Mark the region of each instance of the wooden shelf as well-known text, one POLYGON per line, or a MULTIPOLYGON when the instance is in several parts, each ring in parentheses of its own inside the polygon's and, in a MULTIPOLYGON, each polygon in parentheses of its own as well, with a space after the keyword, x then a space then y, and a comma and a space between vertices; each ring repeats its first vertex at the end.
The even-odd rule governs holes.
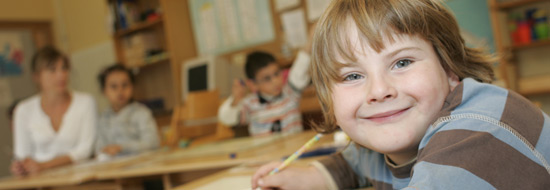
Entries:
POLYGON ((539 2, 543 2, 547 1, 550 2, 550 0, 516 0, 518 1, 505 2, 501 3, 497 3, 497 8, 502 9, 508 9, 515 8, 521 6, 527 5, 539 2))
POLYGON ((166 52, 165 51, 162 55, 158 55, 152 56, 156 58, 149 58, 149 61, 146 57, 145 62, 146 63, 139 65, 130 65, 127 67, 132 68, 136 68, 140 69, 148 67, 165 63, 170 63, 170 58, 168 53, 166 52))
POLYGON ((120 30, 116 31, 115 35, 120 38, 132 33, 142 30, 147 29, 152 27, 163 23, 163 17, 161 16, 156 19, 151 21, 147 21, 135 24, 131 26, 127 29, 120 30))
POLYGON ((518 88, 519 93, 525 96, 536 95, 541 94, 550 93, 550 75, 540 75, 542 76, 528 77, 523 77, 519 79, 519 90, 518 88))
POLYGON ((516 51, 526 49, 545 46, 550 46, 550 41, 549 39, 545 39, 547 40, 534 41, 528 44, 516 45, 511 46, 510 49, 514 51, 516 51))

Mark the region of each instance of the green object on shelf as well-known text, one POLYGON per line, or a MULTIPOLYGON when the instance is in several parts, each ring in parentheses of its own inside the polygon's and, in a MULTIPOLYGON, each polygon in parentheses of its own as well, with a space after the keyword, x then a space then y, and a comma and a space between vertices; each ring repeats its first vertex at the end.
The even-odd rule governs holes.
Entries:
POLYGON ((537 40, 541 40, 548 39, 549 37, 549 27, 550 27, 547 21, 547 16, 545 11, 541 10, 537 10, 534 14, 534 16, 535 22, 533 27, 534 27, 536 38, 537 40))

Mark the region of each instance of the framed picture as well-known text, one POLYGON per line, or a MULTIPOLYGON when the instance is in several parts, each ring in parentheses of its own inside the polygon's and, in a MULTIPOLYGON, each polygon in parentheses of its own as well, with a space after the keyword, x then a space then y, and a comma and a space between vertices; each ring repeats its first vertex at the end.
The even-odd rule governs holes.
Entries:
POLYGON ((25 69, 25 65, 29 64, 36 49, 52 43, 52 34, 49 22, 0 22, 0 77, 18 76, 22 75, 25 69))

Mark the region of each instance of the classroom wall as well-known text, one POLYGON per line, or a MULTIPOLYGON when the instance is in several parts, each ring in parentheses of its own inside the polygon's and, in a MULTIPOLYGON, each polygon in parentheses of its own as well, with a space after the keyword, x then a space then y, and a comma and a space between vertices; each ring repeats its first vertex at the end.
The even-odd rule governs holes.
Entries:
POLYGON ((487 47, 494 51, 494 39, 491 26, 491 21, 489 15, 489 10, 488 6, 487 1, 473 0, 447 0, 446 3, 453 12, 457 20, 459 25, 463 31, 463 35, 465 31, 466 32, 472 35, 476 38, 482 42, 466 41, 472 45, 482 45, 487 47))
POLYGON ((108 104, 101 92, 96 78, 98 73, 105 67, 116 62, 116 56, 107 20, 108 14, 107 0, 53 0, 53 5, 55 14, 54 19, 56 32, 56 40, 57 46, 69 55, 72 64, 71 83, 71 88, 75 90, 90 93, 97 99, 99 111, 104 109, 108 104))
MULTIPOLYGON (((107 106, 107 102, 102 96, 97 83, 96 77, 100 70, 106 66, 115 62, 115 54, 107 23, 107 5, 106 0, 0 0, 0 20, 5 21, 51 21, 55 45, 69 56, 72 65, 71 72, 71 88, 76 90, 93 94, 98 102, 98 106, 101 110, 107 106)), ((11 152, 12 142, 11 131, 8 126, 8 120, 6 117, 6 110, 7 106, 0 106, 0 176, 4 176, 9 175, 9 165, 11 161, 11 152)), ((35 93, 36 90, 30 79, 30 75, 26 73, 21 76, 6 78, 10 81, 14 98, 26 97, 35 93)))
MULTIPOLYGON (((19 0, 15 1, 11 0, 0 0, 0 20, 5 21, 51 21, 53 17, 54 13, 52 4, 52 0, 19 0)), ((9 123, 6 114, 7 105, 0 106, 0 176, 9 175, 9 165, 11 161, 12 143, 11 131, 9 128, 9 123)), ((13 98, 24 97, 36 92, 36 90, 30 79, 30 75, 24 72, 22 76, 6 77, 2 78, 2 80, 9 80, 11 87, 12 85, 11 94, 13 98)), ((29 55, 25 55, 25 59, 30 59, 29 55)))
POLYGON ((0 20, 20 21, 21 20, 51 20, 54 13, 52 3, 53 0, 0 0, 0 20))

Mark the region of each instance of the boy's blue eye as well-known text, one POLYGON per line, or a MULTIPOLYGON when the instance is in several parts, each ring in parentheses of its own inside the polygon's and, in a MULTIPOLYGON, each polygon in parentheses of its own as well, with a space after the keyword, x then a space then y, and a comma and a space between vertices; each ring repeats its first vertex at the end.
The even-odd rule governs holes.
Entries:
POLYGON ((362 79, 363 77, 364 76, 354 73, 352 74, 346 75, 344 79, 344 81, 348 81, 362 79))
POLYGON ((408 59, 401 59, 403 60, 398 60, 395 64, 394 68, 402 68, 408 66, 412 63, 412 61, 408 59))

